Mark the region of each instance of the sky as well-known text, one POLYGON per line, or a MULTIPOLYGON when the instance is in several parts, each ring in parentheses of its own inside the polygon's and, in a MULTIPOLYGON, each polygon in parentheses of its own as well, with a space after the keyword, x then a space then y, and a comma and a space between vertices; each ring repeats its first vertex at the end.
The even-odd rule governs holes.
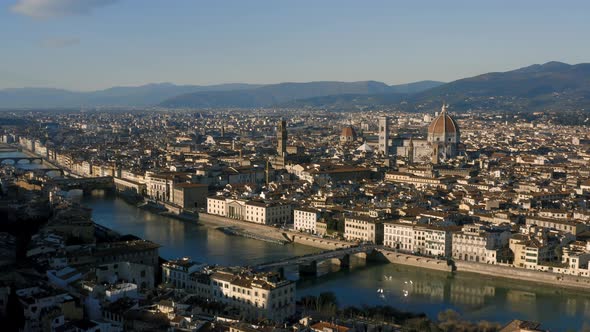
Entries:
POLYGON ((491 71, 505 71, 537 63, 556 61, 575 63, 590 62, 590 44, 587 39, 590 28, 590 1, 500 0, 457 1, 453 0, 382 0, 59 0, 0 0, 0 88, 33 87, 49 87, 83 91, 160 82, 203 85, 236 82, 255 83, 300 82, 326 80, 347 81, 374 80, 395 84, 426 80, 450 81, 491 71))

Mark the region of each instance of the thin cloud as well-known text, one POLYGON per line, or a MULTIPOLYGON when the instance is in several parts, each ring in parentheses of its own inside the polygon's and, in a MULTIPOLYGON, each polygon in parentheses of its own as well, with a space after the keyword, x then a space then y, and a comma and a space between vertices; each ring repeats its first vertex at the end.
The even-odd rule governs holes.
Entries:
POLYGON ((43 40, 41 44, 43 47, 50 48, 62 48, 80 44, 80 39, 78 38, 49 38, 44 40, 43 40))
POLYGON ((17 3, 12 6, 11 8, 13 12, 23 15, 36 18, 49 18, 76 15, 89 15, 94 9, 112 4, 120 0, 17 0, 17 3))

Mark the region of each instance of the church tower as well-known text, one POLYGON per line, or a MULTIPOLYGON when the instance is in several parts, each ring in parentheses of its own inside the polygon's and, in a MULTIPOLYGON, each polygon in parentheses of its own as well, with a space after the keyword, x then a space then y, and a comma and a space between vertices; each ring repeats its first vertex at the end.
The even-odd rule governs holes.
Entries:
POLYGON ((414 146, 413 137, 410 137, 409 147, 407 151, 408 151, 407 154, 408 164, 413 164, 414 160, 414 146))
POLYGON ((267 187, 270 181, 270 173, 271 171, 270 166, 270 162, 271 161, 267 160, 265 170, 265 182, 267 187))
POLYGON ((378 128, 379 136, 379 144, 378 149, 379 153, 380 153, 385 156, 389 156, 389 130, 388 119, 386 116, 382 116, 380 117, 379 118, 378 128))
POLYGON ((277 152, 279 156, 286 156, 287 146, 287 137, 286 122, 282 117, 277 128, 277 137, 278 143, 277 148, 277 152))

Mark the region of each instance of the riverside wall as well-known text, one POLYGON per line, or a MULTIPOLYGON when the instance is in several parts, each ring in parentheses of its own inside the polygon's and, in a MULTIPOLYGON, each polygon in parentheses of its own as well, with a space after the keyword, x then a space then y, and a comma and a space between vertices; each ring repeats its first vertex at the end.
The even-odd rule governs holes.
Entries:
POLYGON ((449 265, 446 260, 406 254, 387 250, 377 249, 370 258, 370 259, 378 261, 387 262, 395 264, 405 265, 422 268, 427 268, 429 269, 447 272, 452 272, 452 265, 449 265))
POLYGON ((523 281, 542 283, 564 288, 572 288, 590 290, 590 278, 556 273, 531 270, 506 266, 488 264, 464 261, 455 261, 456 272, 469 272, 496 277, 513 279, 523 281))
POLYGON ((237 227, 244 231, 256 234, 262 237, 272 239, 278 241, 284 241, 288 239, 284 235, 284 231, 271 226, 243 221, 205 213, 200 211, 199 216, 199 223, 213 227, 226 227, 230 226, 237 227))
POLYGON ((328 250, 333 250, 337 249, 348 248, 352 246, 352 243, 342 241, 326 239, 300 233, 289 232, 285 234, 292 240, 292 242, 300 244, 318 248, 328 250))

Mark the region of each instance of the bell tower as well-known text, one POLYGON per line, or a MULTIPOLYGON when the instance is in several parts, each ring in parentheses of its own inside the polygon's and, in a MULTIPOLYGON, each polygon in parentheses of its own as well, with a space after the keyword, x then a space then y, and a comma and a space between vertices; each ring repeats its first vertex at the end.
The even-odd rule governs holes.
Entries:
POLYGON ((285 120, 281 118, 277 128, 277 141, 278 139, 277 148, 277 152, 279 156, 284 156, 286 155, 287 145, 287 137, 286 122, 285 120))

